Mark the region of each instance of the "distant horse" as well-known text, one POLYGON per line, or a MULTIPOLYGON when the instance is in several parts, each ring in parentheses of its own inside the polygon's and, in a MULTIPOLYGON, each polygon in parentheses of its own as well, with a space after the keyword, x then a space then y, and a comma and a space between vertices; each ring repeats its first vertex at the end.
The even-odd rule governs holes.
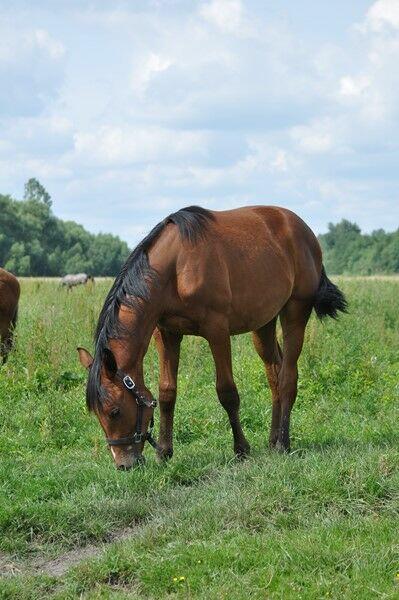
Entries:
POLYGON ((20 293, 20 286, 16 277, 4 269, 0 268, 0 354, 3 364, 7 361, 8 355, 13 345, 13 334, 17 322, 18 310, 18 304, 20 293))
POLYGON ((297 363, 303 344, 305 328, 313 308, 320 319, 327 315, 335 318, 338 311, 346 312, 346 301, 342 293, 328 278, 322 265, 321 250, 317 239, 308 226, 290 210, 271 206, 254 206, 219 212, 196 207, 184 208, 166 218, 151 231, 130 255, 108 294, 100 315, 95 336, 95 358, 82 348, 78 348, 81 364, 89 369, 86 404, 97 414, 118 468, 127 469, 142 460, 142 452, 146 439, 156 447, 160 458, 172 457, 173 450, 172 435, 180 346, 183 335, 200 335, 209 342, 216 369, 216 389, 220 402, 227 412, 233 433, 235 454, 240 457, 249 453, 249 446, 241 427, 239 415, 239 395, 233 378, 230 335, 252 331, 255 348, 264 364, 272 395, 272 415, 269 445, 280 451, 290 451, 289 431, 290 415, 297 393, 297 363), (159 387, 160 423, 159 445, 152 437, 153 413, 156 402, 144 382, 143 362, 153 331, 161 362, 159 387), (283 345, 282 351, 276 337, 276 322, 279 315, 282 327, 283 345))
POLYGON ((94 278, 86 273, 80 273, 78 274, 68 274, 63 277, 60 282, 60 285, 67 286, 68 291, 73 287, 79 285, 84 285, 90 282, 94 282, 94 278))

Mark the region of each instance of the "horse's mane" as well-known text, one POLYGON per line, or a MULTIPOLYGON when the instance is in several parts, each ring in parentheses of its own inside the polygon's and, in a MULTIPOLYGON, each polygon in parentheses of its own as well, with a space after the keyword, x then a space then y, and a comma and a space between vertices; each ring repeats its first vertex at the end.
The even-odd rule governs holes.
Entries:
POLYGON ((215 218, 209 210, 196 206, 188 206, 170 215, 156 225, 131 253, 114 282, 107 296, 100 314, 94 337, 95 345, 95 351, 94 360, 90 370, 87 386, 86 399, 89 410, 94 410, 101 406, 105 393, 100 382, 100 373, 103 360, 104 349, 108 347, 108 340, 121 338, 126 332, 124 332, 118 318, 119 308, 123 305, 140 310, 149 299, 150 287, 157 282, 157 272, 150 266, 147 252, 168 223, 173 223, 178 227, 181 238, 193 244, 204 234, 208 222, 215 218))

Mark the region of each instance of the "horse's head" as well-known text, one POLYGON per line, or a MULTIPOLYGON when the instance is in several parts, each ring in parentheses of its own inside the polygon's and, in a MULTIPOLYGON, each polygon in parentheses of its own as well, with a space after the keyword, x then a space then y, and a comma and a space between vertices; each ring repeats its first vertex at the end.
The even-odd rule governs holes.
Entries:
POLYGON ((136 465, 145 462, 142 453, 146 439, 154 446, 155 443, 152 437, 153 413, 156 403, 151 394, 144 386, 137 387, 132 377, 127 373, 118 368, 114 353, 108 348, 104 348, 101 362, 93 358, 89 352, 83 348, 78 348, 80 362, 89 372, 87 388, 87 401, 89 409, 95 412, 105 433, 107 442, 118 469, 127 470, 136 465))

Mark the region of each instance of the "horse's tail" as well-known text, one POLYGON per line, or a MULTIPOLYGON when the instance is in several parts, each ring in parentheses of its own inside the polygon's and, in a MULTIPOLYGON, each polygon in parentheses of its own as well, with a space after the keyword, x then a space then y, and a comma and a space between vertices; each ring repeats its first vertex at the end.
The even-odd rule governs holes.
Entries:
POLYGON ((9 352, 13 349, 14 343, 14 336, 17 323, 18 319, 18 303, 15 308, 14 314, 10 322, 6 347, 6 351, 9 352))
POLYGON ((335 319, 338 318, 338 311, 345 313, 347 312, 347 302, 345 297, 341 290, 327 277, 324 267, 323 265, 318 289, 315 296, 314 303, 314 308, 317 315, 320 320, 327 316, 329 316, 335 319))
POLYGON ((18 318, 18 304, 15 309, 14 315, 11 321, 11 324, 12 330, 15 330, 17 324, 18 318))

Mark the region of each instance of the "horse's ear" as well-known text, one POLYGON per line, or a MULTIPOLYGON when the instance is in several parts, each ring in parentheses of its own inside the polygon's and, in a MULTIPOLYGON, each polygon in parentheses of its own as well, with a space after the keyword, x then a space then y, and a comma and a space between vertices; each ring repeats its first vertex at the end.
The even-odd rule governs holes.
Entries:
POLYGON ((106 371, 108 376, 111 378, 115 376, 118 370, 118 369, 115 358, 113 352, 107 347, 103 349, 103 365, 106 371))
POLYGON ((77 349, 79 356, 80 363, 81 363, 84 368, 89 369, 91 366, 93 362, 93 358, 91 354, 85 349, 81 347, 78 347, 77 349))

